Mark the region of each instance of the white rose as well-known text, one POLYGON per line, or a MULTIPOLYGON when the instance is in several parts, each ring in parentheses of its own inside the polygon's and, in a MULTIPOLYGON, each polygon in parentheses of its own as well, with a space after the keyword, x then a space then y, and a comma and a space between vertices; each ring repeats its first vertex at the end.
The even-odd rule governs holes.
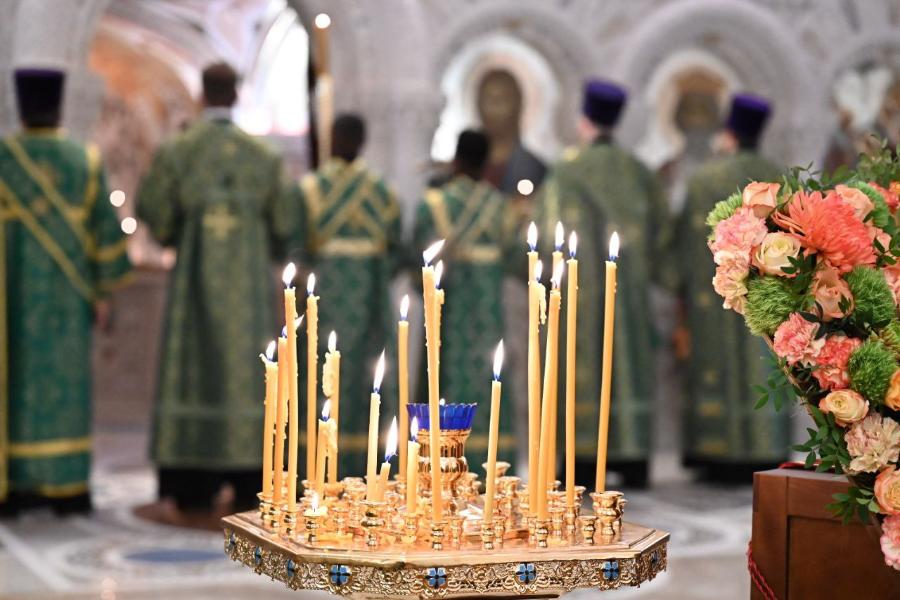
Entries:
POLYGON ((781 269, 791 265, 789 258, 796 258, 802 246, 797 238, 785 233, 777 232, 766 234, 762 242, 753 254, 753 262, 763 273, 778 276, 788 276, 781 269))

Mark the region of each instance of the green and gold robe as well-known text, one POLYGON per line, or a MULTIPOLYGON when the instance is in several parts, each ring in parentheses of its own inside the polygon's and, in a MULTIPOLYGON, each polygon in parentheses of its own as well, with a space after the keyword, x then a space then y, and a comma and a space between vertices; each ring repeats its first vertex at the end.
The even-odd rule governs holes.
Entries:
MULTIPOLYGON (((596 457, 601 377, 605 276, 609 240, 613 231, 618 231, 621 241, 618 269, 609 458, 618 461, 645 461, 648 457, 655 386, 655 350, 657 342, 650 299, 650 285, 660 278, 660 257, 668 236, 668 213, 656 178, 631 154, 603 139, 578 152, 573 151, 552 169, 538 203, 538 215, 544 263, 544 283, 549 279, 550 256, 557 221, 562 221, 567 233, 574 229, 578 235, 579 283, 576 382, 576 453, 580 461, 593 462, 596 457)), ((561 326, 560 348, 565 348, 566 327, 561 326)), ((560 356, 560 373, 564 373, 564 356, 560 356)), ((564 411, 561 402, 559 422, 563 422, 564 411)), ((566 323, 564 309, 560 323, 566 323)), ((566 283, 563 279, 563 293, 565 297, 566 283)))
POLYGON ((92 305, 124 281, 130 269, 118 218, 107 199, 108 192, 98 151, 67 139, 59 130, 29 130, 0 142, 0 267, 0 360, 0 502, 11 492, 58 498, 77 496, 88 492, 91 444, 91 347, 93 314, 92 305))
MULTIPOLYGON (((472 470, 478 469, 486 459, 493 355, 504 330, 502 287, 503 277, 515 262, 511 246, 513 222, 506 210, 505 198, 492 186, 461 175, 455 177, 441 188, 428 190, 419 208, 415 226, 414 245, 418 256, 435 241, 442 239, 446 241, 439 258, 445 263, 441 285, 446 297, 441 318, 440 395, 449 403, 477 403, 478 407, 466 452, 472 470)), ((511 384, 503 388, 498 458, 509 461, 515 454, 515 437, 513 424, 516 417, 511 384)), ((427 402, 427 378, 423 354, 418 401, 427 402)), ((413 269, 414 279, 421 285, 418 269, 413 269)))
POLYGON ((227 120, 206 120, 198 123, 159 150, 139 189, 138 214, 161 244, 177 248, 177 262, 171 274, 164 327, 151 453, 160 468, 183 468, 226 471, 256 468, 262 462, 263 368, 257 356, 280 331, 282 318, 276 318, 272 261, 283 260, 298 219, 283 188, 280 158, 227 120))
POLYGON ((688 183, 686 202, 683 211, 677 219, 674 240, 674 263, 679 266, 678 292, 682 301, 685 321, 690 337, 690 352, 681 370, 684 387, 684 454, 687 464, 777 462, 784 459, 789 439, 788 415, 770 410, 753 410, 757 399, 752 386, 765 383, 769 370, 768 351, 763 341, 751 335, 740 315, 723 309, 711 283, 715 273, 715 266, 707 244, 709 230, 704 221, 715 203, 726 198, 750 181, 776 181, 780 179, 780 169, 754 152, 741 152, 734 156, 714 159, 701 166, 688 183))
MULTIPOLYGON (((315 294, 319 296, 319 365, 316 413, 324 400, 322 389, 322 370, 329 332, 336 331, 341 358, 339 432, 340 462, 339 477, 364 474, 365 470, 370 392, 375 364, 382 350, 386 348, 387 366, 381 399, 382 430, 386 429, 390 416, 397 413, 395 342, 399 307, 391 305, 389 294, 391 280, 402 263, 400 236, 400 210, 396 198, 384 180, 358 160, 351 163, 333 157, 317 171, 304 177, 295 188, 302 214, 301 243, 305 261, 317 277, 315 294)), ((303 383, 301 394, 305 407, 307 386, 303 383)), ((307 344, 303 341, 300 355, 305 354, 307 344)))

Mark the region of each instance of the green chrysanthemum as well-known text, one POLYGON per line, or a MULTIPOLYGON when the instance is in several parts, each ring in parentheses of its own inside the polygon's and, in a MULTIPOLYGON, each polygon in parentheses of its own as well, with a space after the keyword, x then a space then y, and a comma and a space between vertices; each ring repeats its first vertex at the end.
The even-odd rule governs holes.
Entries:
POLYGON ((894 319, 883 329, 878 332, 878 337, 882 342, 893 354, 896 360, 900 360, 900 321, 894 319))
POLYGON ((848 369, 850 380, 850 387, 874 403, 882 404, 892 376, 897 367, 897 363, 892 352, 880 340, 870 339, 864 343, 852 353, 848 362, 848 369))
POLYGON ((883 275, 880 271, 866 267, 858 266, 845 276, 846 280, 853 295, 855 306, 852 316, 854 321, 859 325, 866 324, 876 329, 886 326, 896 315, 894 300, 890 289, 883 275))
POLYGON ((790 314, 802 309, 802 299, 790 291, 787 281, 783 278, 772 276, 764 276, 751 279, 748 283, 748 292, 745 310, 745 319, 748 327, 754 335, 773 335, 778 326, 789 318, 790 314))
POLYGON ((716 204, 707 216, 706 223, 713 231, 718 223, 733 216, 737 210, 741 207, 743 202, 740 192, 736 192, 726 199, 721 201, 716 204))

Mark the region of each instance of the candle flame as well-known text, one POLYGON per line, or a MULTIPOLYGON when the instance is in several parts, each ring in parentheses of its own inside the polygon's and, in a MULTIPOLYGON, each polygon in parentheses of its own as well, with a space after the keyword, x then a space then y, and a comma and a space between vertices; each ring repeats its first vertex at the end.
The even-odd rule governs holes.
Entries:
POLYGON ((570 235, 569 240, 569 246, 570 258, 575 258, 577 251, 577 233, 573 230, 570 235))
POLYGON ((538 234, 537 228, 534 222, 532 221, 529 226, 527 232, 527 243, 531 251, 535 251, 536 249, 538 234))
POLYGON ((385 351, 383 350, 381 354, 376 367, 373 388, 377 394, 380 390, 383 379, 385 368, 385 351))
POLYGON ((296 275, 296 268, 295 263, 291 262, 283 269, 282 280, 286 288, 292 287, 291 283, 296 275))
POLYGON ((555 248, 557 251, 560 250, 564 242, 564 228, 561 222, 558 221, 556 225, 555 232, 555 248))
POLYGON ((443 247, 445 240, 441 240, 436 242, 427 248, 423 253, 423 258, 425 266, 431 265, 431 263, 443 247))
POLYGON ((328 342, 328 352, 336 352, 336 332, 332 330, 329 335, 328 342))
POLYGON ((295 331, 297 331, 302 323, 305 315, 301 315, 295 319, 294 322, 294 327, 295 331))
POLYGON ((541 260, 538 260, 535 265, 534 275, 537 282, 540 282, 543 272, 543 264, 541 260))
POLYGON ((419 428, 417 416, 414 416, 411 422, 410 427, 410 436, 413 442, 417 442, 418 432, 419 428))
POLYGON ((319 507, 319 502, 320 502, 318 493, 313 492, 310 496, 310 508, 312 512, 316 512, 319 507))
POLYGON ((552 286, 558 289, 561 283, 561 279, 563 274, 563 269, 565 264, 564 261, 559 261, 559 263, 557 264, 551 279, 552 286))
POLYGON ((331 19, 329 15, 325 13, 320 13, 315 17, 314 22, 315 26, 319 29, 327 29, 331 24, 331 19))
POLYGON ((395 456, 397 452, 398 440, 398 425, 396 416, 394 416, 387 436, 385 447, 385 462, 389 462, 391 458, 395 456))
POLYGON ((324 402, 321 414, 323 421, 328 421, 330 416, 331 406, 331 400, 327 398, 325 402, 324 402))
POLYGON ((618 257, 619 252, 620 244, 619 236, 617 232, 613 232, 610 238, 609 247, 609 257, 611 261, 615 261, 618 257))
POLYGON ((446 402, 445 398, 441 398, 439 401, 439 405, 442 406, 443 406, 447 403, 446 402))
POLYGON ((409 304, 410 302, 408 294, 405 294, 401 301, 400 308, 400 312, 401 320, 406 321, 408 316, 409 304))
POLYGON ((434 279, 436 288, 440 288, 441 279, 443 275, 444 267, 443 261, 439 260, 435 267, 435 275, 434 279))
POLYGON ((275 340, 273 340, 268 343, 265 353, 265 356, 269 362, 273 361, 277 344, 275 340))
POLYGON ((495 352, 493 364, 493 369, 494 379, 498 381, 500 380, 500 375, 504 358, 504 344, 502 338, 500 342, 499 342, 495 352))
POLYGON ((307 283, 307 291, 308 295, 313 295, 316 282, 316 277, 314 273, 310 273, 307 283))

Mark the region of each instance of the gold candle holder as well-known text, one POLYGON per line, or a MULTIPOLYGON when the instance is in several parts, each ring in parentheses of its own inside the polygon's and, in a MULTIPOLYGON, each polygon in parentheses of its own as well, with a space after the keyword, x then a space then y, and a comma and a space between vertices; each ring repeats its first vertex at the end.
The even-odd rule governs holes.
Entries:
POLYGON ((450 535, 450 542, 452 546, 459 547, 462 538, 462 534, 465 518, 458 515, 452 515, 447 517, 448 528, 450 535))
POLYGON ((550 523, 549 519, 535 519, 535 541, 538 548, 548 548, 549 529, 550 523))
POLYGON ((499 512, 495 512, 494 521, 494 545, 497 547, 502 547, 505 534, 507 528, 499 512))
POLYGON ((271 503, 271 494, 260 492, 257 495, 259 502, 259 515, 261 520, 265 526, 269 526, 268 518, 269 519, 271 503))
POLYGON ((443 521, 433 521, 431 524, 431 546, 433 550, 442 550, 443 548, 444 530, 446 523, 443 521))
POLYGON ((269 526, 273 532, 277 533, 280 529, 281 525, 282 516, 280 508, 276 503, 273 502, 269 504, 269 509, 268 522, 269 526))
POLYGON ((304 511, 304 518, 305 530, 304 539, 309 544, 316 544, 318 540, 317 533, 326 514, 324 510, 317 508, 304 511))
POLYGON ((285 508, 282 519, 283 531, 284 536, 291 539, 297 531, 298 519, 298 510, 285 508))
POLYGON ((554 503, 548 510, 550 517, 550 536, 556 541, 561 541, 563 538, 563 528, 565 508, 564 506, 558 503, 554 503))
POLYGON ((418 535, 419 513, 405 513, 403 518, 404 524, 403 536, 401 541, 405 544, 410 545, 414 544, 417 539, 418 535))
POLYGON ((345 488, 345 495, 348 500, 348 524, 351 529, 356 529, 360 527, 363 516, 364 509, 362 504, 366 495, 366 487, 362 480, 346 483, 345 488))
POLYGON ((330 508, 329 512, 332 517, 334 525, 335 533, 338 537, 343 537, 347 535, 347 526, 348 508, 341 504, 337 504, 330 508))
POLYGON ((596 502, 595 513, 600 524, 600 535, 607 538, 613 537, 616 532, 614 525, 621 513, 618 511, 618 500, 621 495, 621 492, 614 492, 609 491, 599 493, 596 502))
POLYGON ((366 533, 366 544, 370 549, 379 546, 381 530, 384 525, 384 520, 382 514, 385 504, 377 501, 363 500, 364 514, 361 524, 366 533))
POLYGON ((484 524, 483 522, 481 530, 482 549, 488 551, 494 549, 495 532, 493 524, 484 524))
POLYGON ((587 515, 579 517, 581 525, 583 543, 587 545, 595 545, 594 537, 596 530, 596 517, 593 515, 587 515))
POLYGON ((564 515, 565 529, 566 536, 570 538, 574 537, 577 527, 577 523, 579 515, 579 509, 581 507, 577 504, 566 506, 564 515))
POLYGON ((622 518, 626 506, 628 501, 627 500, 622 492, 613 492, 616 496, 616 501, 617 517, 613 524, 613 528, 617 534, 621 532, 622 518))

